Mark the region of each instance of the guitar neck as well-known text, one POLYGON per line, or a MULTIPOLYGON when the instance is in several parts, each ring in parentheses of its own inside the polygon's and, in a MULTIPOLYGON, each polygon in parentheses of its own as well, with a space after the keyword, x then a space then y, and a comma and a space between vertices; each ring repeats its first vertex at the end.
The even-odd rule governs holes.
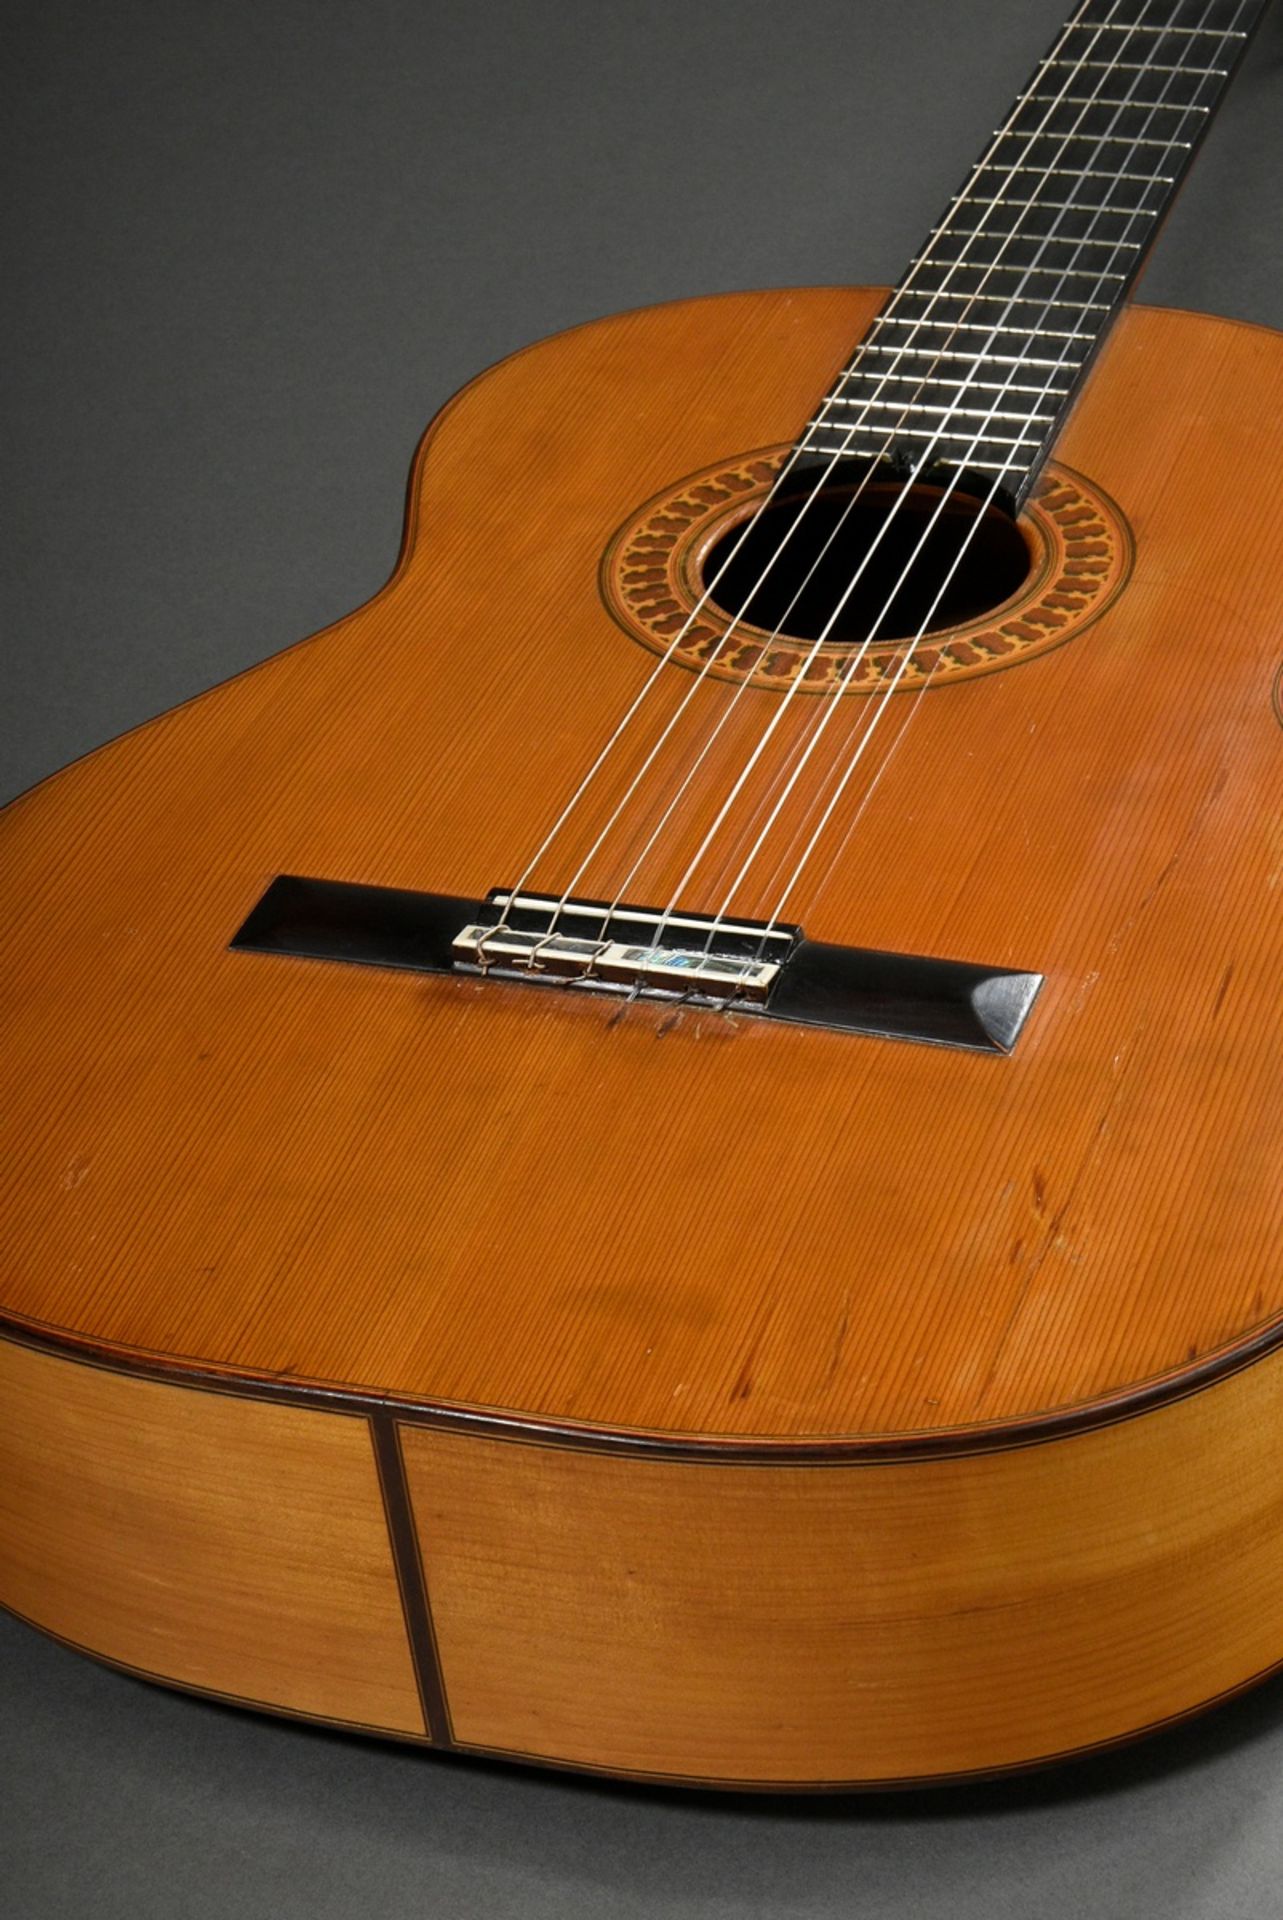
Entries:
POLYGON ((1144 261, 1265 7, 1265 0, 1087 0, 1076 7, 806 427, 799 455, 886 462, 913 478, 961 468, 1017 505, 1024 499, 1144 261))

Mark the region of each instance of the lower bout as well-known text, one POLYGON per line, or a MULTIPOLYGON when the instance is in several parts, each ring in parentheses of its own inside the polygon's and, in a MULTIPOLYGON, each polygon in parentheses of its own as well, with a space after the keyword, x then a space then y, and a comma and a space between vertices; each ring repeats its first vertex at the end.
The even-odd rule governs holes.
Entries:
POLYGON ((1283 1414, 1283 1365, 1275 1355, 1188 1398, 1097 1430, 1001 1451, 878 1463, 791 1466, 666 1459, 493 1438, 458 1429, 176 1386, 0 1340, 0 1603, 61 1639, 135 1673, 246 1705, 467 1751, 636 1777, 742 1787, 885 1785, 997 1772, 1089 1751, 1179 1718, 1260 1678, 1283 1657, 1283 1510, 1274 1469, 1283 1414))

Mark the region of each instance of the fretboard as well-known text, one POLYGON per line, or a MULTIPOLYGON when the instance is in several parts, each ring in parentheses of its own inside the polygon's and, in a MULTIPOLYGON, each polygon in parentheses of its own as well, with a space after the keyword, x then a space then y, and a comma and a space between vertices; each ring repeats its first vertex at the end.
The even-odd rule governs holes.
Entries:
POLYGON ((1135 278, 1267 0, 1087 0, 1078 5, 813 417, 799 445, 805 454, 891 462, 904 474, 963 468, 1018 503, 1024 497, 1135 278))

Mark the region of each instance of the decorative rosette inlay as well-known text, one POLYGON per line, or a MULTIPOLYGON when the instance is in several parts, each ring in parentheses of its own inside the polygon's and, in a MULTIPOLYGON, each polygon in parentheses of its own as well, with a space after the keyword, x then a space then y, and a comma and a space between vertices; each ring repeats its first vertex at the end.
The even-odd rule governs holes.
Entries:
POLYGON ((728 638, 730 619, 709 602, 691 619, 703 588, 702 561, 721 537, 749 516, 768 492, 792 449, 769 448, 705 469, 651 500, 615 535, 602 560, 602 594, 619 623, 645 646, 684 667, 778 691, 798 683, 805 692, 877 693, 898 675, 897 691, 933 687, 1009 667, 1042 654, 1076 636, 1111 603, 1127 579, 1133 551, 1130 533, 1118 507, 1076 471, 1048 462, 1019 522, 1031 554, 1030 573, 1017 593, 982 619, 927 635, 903 662, 909 640, 880 640, 859 659, 855 641, 825 642, 808 661, 812 644, 739 622, 728 638))

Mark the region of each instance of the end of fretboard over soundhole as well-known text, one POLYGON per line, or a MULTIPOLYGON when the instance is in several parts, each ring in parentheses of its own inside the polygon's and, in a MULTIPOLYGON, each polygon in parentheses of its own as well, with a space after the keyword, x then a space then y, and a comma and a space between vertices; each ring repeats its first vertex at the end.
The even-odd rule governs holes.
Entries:
POLYGON ((230 942, 233 949, 526 984, 584 994, 654 1000, 762 1019, 1003 1055, 1014 1048, 1043 983, 1039 973, 808 940, 799 927, 662 910, 521 893, 510 904, 510 890, 495 889, 484 900, 284 875, 274 880, 230 942))
POLYGON ((957 492, 964 500, 995 509, 1014 521, 1029 485, 1019 486, 1024 474, 995 483, 993 475, 954 459, 949 448, 924 459, 921 445, 884 439, 877 461, 870 461, 856 445, 840 450, 837 444, 828 450, 809 444, 795 457, 779 493, 786 499, 796 494, 804 499, 819 489, 851 494, 857 486, 902 489, 919 486, 924 489, 957 492))

